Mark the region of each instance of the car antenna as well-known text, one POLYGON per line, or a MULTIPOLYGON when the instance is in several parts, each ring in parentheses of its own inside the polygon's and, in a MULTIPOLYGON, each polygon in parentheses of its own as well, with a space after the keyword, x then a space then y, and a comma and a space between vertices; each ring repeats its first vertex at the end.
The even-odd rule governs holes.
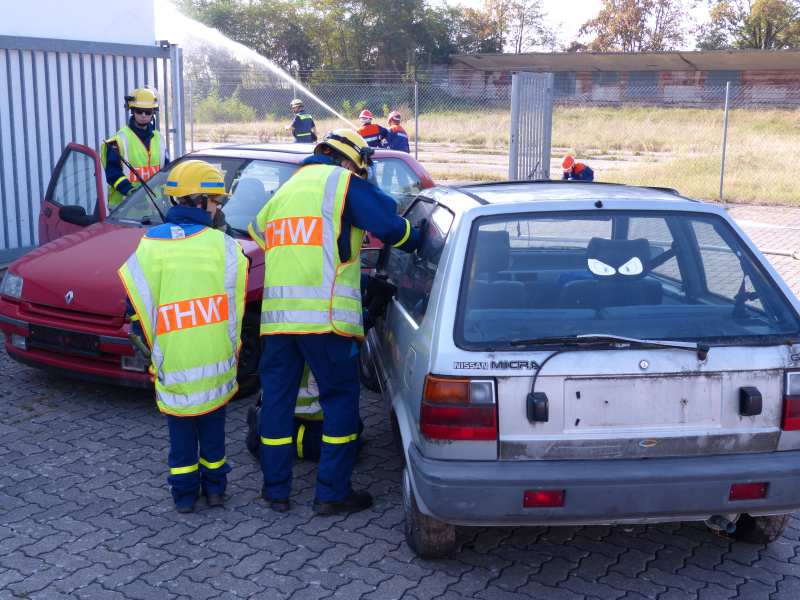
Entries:
POLYGON ((135 169, 122 155, 116 142, 111 142, 116 148, 121 162, 128 168, 130 172, 135 174, 137 178, 144 188, 148 195, 154 207, 158 213, 163 223, 166 222, 165 216, 158 205, 155 194, 148 184, 141 177, 135 169))

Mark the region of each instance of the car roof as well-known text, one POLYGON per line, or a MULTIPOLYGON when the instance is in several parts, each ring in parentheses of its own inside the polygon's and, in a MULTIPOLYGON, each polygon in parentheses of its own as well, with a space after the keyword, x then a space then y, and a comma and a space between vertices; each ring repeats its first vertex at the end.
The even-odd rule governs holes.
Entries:
POLYGON ((533 181, 520 181, 498 182, 459 186, 455 188, 468 195, 480 204, 497 204, 523 202, 539 200, 556 201, 599 200, 649 200, 687 202, 698 202, 682 196, 675 189, 662 187, 644 187, 602 182, 585 182, 554 180, 535 180, 533 181))
MULTIPOLYGON (((192 155, 236 157, 255 159, 269 159, 280 160, 284 162, 299 163, 307 156, 312 154, 316 144, 294 143, 260 143, 258 144, 229 144, 216 146, 192 152, 192 155)), ((399 158, 410 157, 408 153, 390 150, 376 149, 374 156, 378 158, 399 158)))

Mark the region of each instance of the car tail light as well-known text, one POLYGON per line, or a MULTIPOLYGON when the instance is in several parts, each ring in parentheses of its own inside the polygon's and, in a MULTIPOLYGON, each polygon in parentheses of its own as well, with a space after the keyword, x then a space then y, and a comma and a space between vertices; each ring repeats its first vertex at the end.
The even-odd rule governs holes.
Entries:
POLYGON ((565 498, 565 490, 525 490, 523 498, 523 508, 563 507, 565 498))
POLYGON ((497 419, 494 381, 427 375, 420 412, 420 431, 428 439, 477 441, 497 439, 497 419))
POLYGON ((768 482, 756 482, 752 483, 740 483, 732 484, 730 488, 729 499, 730 501, 762 499, 766 497, 768 486, 768 482))
POLYGON ((800 430, 800 372, 787 372, 786 377, 781 428, 785 431, 795 431, 800 430))

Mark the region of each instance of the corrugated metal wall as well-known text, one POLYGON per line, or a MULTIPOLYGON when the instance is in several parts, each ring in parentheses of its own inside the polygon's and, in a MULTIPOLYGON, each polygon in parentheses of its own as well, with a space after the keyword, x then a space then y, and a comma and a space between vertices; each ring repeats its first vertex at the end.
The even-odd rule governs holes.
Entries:
POLYGON ((0 252, 36 245, 38 213, 52 171, 65 145, 72 141, 98 149, 101 140, 113 134, 127 119, 123 103, 124 95, 137 86, 153 86, 158 90, 161 101, 160 129, 167 135, 171 158, 184 153, 181 66, 180 49, 175 46, 143 46, 0 36, 0 190, 0 252))
POLYGON ((509 155, 509 180, 520 180, 549 179, 554 78, 552 73, 514 73, 512 79, 511 110, 511 125, 509 155))

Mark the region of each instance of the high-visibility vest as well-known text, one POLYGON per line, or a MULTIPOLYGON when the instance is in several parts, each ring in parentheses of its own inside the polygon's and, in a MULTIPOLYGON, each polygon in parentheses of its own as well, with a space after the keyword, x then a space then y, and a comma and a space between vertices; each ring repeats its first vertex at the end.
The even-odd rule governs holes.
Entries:
POLYGON ((118 145, 121 156, 127 160, 134 168, 135 172, 132 171, 122 162, 123 176, 108 187, 107 194, 107 202, 109 209, 116 207, 125 197, 117 190, 117 186, 122 180, 127 179, 134 184, 148 180, 158 172, 165 161, 166 143, 161 133, 155 129, 151 139, 149 149, 145 147, 142 141, 129 126, 125 126, 112 137, 104 141, 101 147, 101 160, 104 170, 107 164, 106 149, 107 143, 115 141, 118 145))
POLYGON ((295 117, 300 121, 295 127, 293 134, 297 142, 311 142, 316 140, 311 131, 314 126, 313 117, 309 114, 302 112, 295 114, 295 117))
POLYGON ((350 238, 351 257, 347 262, 341 262, 337 244, 341 229, 341 218, 351 172, 337 166, 317 164, 303 167, 281 186, 248 227, 251 236, 265 252, 264 281, 260 335, 278 334, 335 333, 346 336, 363 337, 362 309, 360 285, 360 249, 364 231, 351 225, 350 238))
POLYGON ((315 377, 306 363, 301 379, 300 386, 295 406, 295 416, 302 419, 320 421, 323 419, 323 412, 319 400, 319 390, 315 377))
POLYGON ((238 389, 236 374, 246 290, 248 262, 237 241, 221 232, 207 227, 188 235, 181 226, 169 223, 153 228, 140 242, 135 252, 118 271, 150 346, 157 404, 162 413, 180 416, 196 416, 212 411, 228 402, 238 389), (164 231, 172 237, 162 237, 164 231))

